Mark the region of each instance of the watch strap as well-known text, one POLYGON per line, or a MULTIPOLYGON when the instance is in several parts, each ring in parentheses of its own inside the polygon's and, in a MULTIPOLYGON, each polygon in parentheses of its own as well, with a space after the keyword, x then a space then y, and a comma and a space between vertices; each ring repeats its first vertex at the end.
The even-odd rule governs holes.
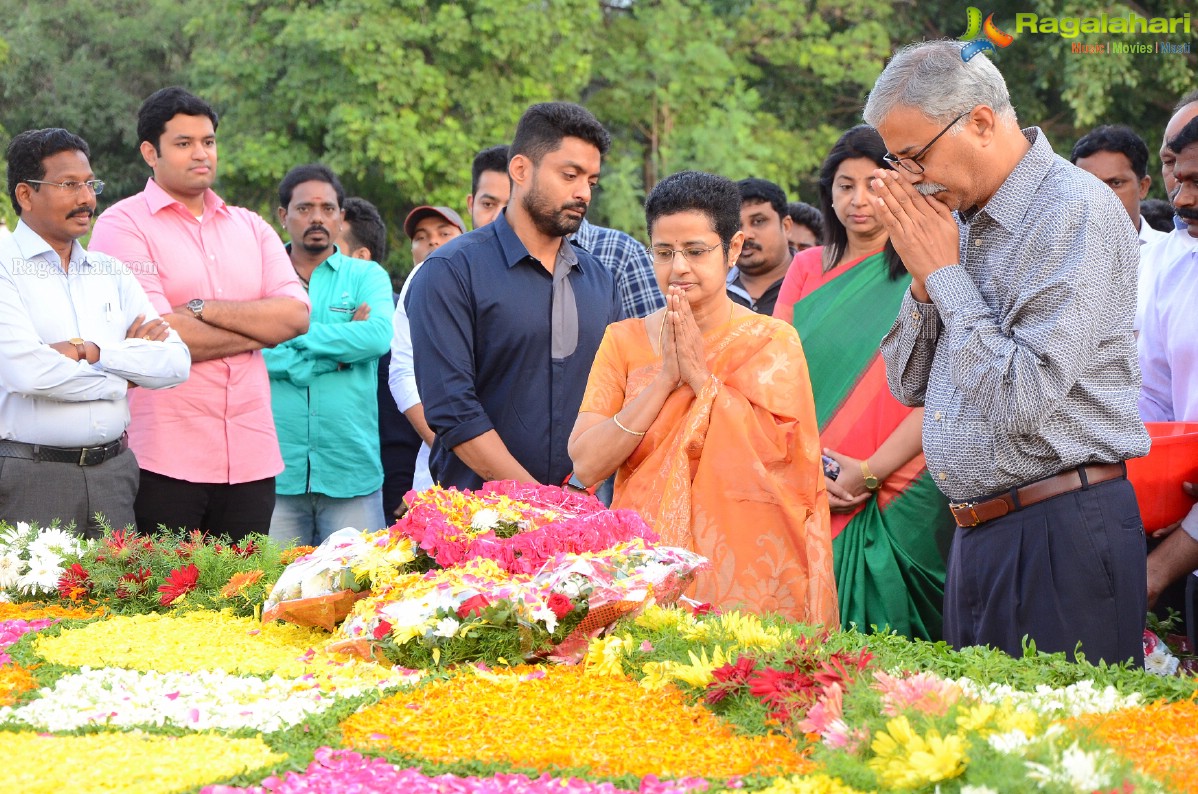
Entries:
POLYGON ((80 338, 73 338, 68 340, 68 342, 74 345, 77 351, 80 360, 86 360, 86 341, 80 338))
POLYGON ((881 485, 880 481, 871 471, 866 460, 862 459, 860 463, 863 477, 866 487, 871 491, 875 491, 879 489, 881 485))

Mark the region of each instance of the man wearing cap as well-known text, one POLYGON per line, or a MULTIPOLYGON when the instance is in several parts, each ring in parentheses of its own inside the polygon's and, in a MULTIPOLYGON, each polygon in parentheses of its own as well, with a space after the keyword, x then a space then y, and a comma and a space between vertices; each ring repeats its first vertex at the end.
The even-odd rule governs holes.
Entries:
POLYGON ((412 255, 415 265, 402 287, 392 322, 391 362, 388 380, 395 402, 421 437, 423 442, 417 457, 413 479, 413 490, 422 491, 434 483, 429 470, 429 455, 435 435, 427 423, 416 383, 412 351, 411 329, 406 306, 406 299, 413 279, 429 255, 444 243, 465 233, 464 224, 460 216, 450 207, 425 205, 414 208, 405 219, 404 231, 411 240, 412 255))

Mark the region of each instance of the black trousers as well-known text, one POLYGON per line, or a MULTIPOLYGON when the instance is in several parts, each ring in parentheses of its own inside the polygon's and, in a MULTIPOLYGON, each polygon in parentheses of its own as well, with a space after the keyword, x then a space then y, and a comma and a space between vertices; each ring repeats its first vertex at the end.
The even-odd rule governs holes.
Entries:
POLYGON ((271 478, 239 484, 194 483, 169 477, 145 470, 140 470, 140 483, 134 508, 139 529, 144 532, 153 531, 161 525, 171 529, 198 529, 213 534, 226 534, 236 542, 251 533, 268 534, 275 503, 275 478, 271 478))
POLYGON ((1132 485, 1125 479, 1117 479, 1056 497, 973 528, 957 528, 950 554, 945 589, 944 636, 956 648, 984 644, 1020 657, 1025 634, 1041 652, 1064 652, 1072 659, 1077 646, 1087 661, 1115 663, 1130 660, 1143 664, 1142 638, 1147 608, 1146 575, 1146 540, 1132 485))

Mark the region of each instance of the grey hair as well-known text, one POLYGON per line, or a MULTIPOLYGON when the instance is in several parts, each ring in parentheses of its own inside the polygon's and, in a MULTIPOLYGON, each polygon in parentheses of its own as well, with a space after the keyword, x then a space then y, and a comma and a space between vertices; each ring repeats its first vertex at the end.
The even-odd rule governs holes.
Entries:
POLYGON ((994 110, 998 117, 1008 124, 1018 123, 1004 79, 989 58, 979 54, 968 61, 963 60, 961 53, 965 43, 951 40, 937 40, 910 45, 897 51, 877 80, 868 97, 863 113, 866 123, 877 128, 896 107, 905 106, 917 109, 929 120, 943 124, 979 105, 985 105, 994 110))

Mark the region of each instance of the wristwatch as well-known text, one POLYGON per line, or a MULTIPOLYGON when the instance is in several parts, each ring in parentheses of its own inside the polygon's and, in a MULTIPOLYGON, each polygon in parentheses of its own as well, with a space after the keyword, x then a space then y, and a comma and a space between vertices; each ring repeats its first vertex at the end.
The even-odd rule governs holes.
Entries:
POLYGON ((74 345, 77 351, 79 358, 81 361, 86 359, 86 343, 84 339, 76 337, 67 340, 67 342, 74 345))
POLYGON ((187 309, 191 312, 194 318, 198 320, 203 320, 202 314, 205 303, 204 299, 196 298, 188 301, 186 305, 187 309))
POLYGON ((875 491, 879 489, 881 484, 880 480, 870 471, 867 461, 863 459, 861 462, 861 470, 866 488, 871 491, 875 491))

